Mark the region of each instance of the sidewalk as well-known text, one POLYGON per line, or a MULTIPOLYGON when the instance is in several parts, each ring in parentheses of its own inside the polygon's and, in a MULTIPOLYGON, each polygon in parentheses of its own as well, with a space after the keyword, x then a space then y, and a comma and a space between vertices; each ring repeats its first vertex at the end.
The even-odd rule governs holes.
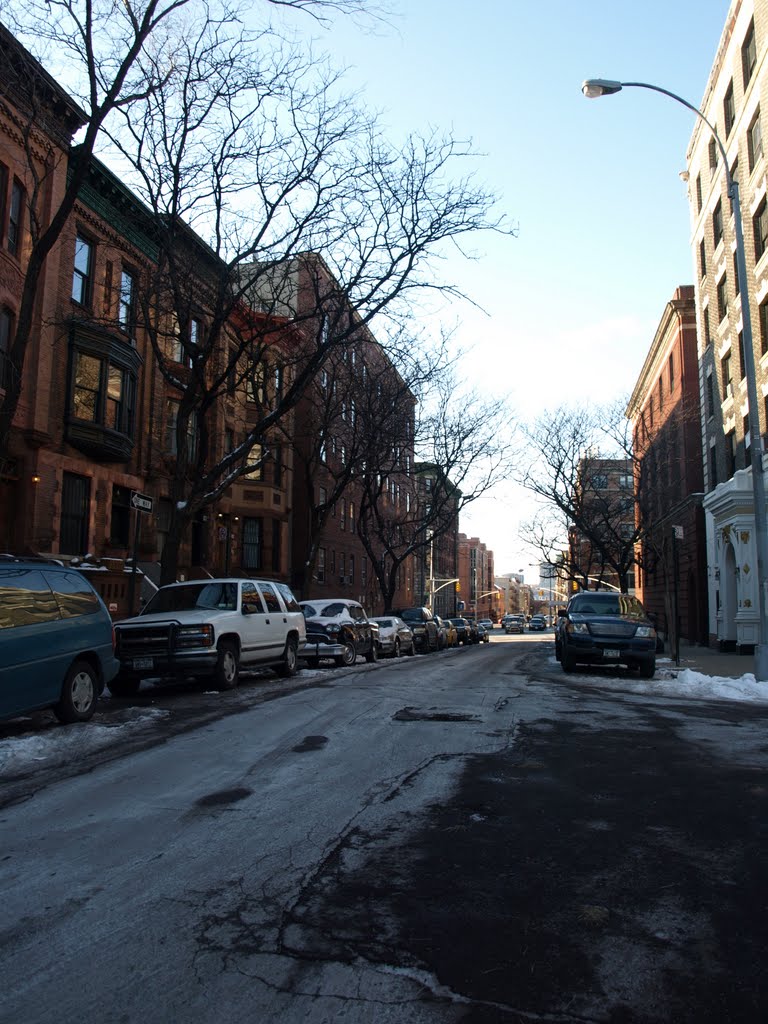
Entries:
MULTIPOLYGON (((708 676, 719 677, 738 678, 748 673, 754 673, 754 655, 743 655, 733 652, 721 652, 717 649, 680 643, 680 670, 689 669, 708 676)), ((675 663, 674 652, 669 652, 667 643, 664 654, 657 654, 657 667, 677 671, 678 667, 675 663)))

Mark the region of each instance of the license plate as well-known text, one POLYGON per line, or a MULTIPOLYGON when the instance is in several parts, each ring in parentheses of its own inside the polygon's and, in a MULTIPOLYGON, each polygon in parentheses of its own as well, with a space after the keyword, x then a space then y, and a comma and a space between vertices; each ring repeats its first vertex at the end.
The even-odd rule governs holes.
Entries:
POLYGON ((140 658, 136 659, 133 659, 133 670, 146 670, 154 668, 154 662, 153 658, 140 658))
POLYGON ((604 658, 609 658, 618 659, 620 656, 620 651, 617 649, 604 649, 603 654, 604 658))

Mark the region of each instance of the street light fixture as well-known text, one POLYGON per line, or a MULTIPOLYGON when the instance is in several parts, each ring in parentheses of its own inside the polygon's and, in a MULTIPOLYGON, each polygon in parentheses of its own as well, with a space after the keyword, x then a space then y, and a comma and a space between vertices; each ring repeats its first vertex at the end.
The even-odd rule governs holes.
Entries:
POLYGON ((741 302, 743 351, 749 410, 750 447, 755 525, 758 578, 759 628, 758 644, 755 649, 755 676, 758 681, 768 681, 768 628, 766 586, 766 572, 768 568, 768 533, 766 529, 766 502, 762 442, 759 426, 759 412, 749 296, 738 182, 732 178, 724 145, 712 124, 699 109, 675 93, 651 84, 640 82, 622 82, 600 79, 587 79, 582 84, 582 92, 586 98, 596 98, 614 94, 628 87, 638 87, 666 95, 693 112, 710 130, 720 153, 726 175, 727 193, 733 207, 738 280, 742 283, 744 298, 741 302))

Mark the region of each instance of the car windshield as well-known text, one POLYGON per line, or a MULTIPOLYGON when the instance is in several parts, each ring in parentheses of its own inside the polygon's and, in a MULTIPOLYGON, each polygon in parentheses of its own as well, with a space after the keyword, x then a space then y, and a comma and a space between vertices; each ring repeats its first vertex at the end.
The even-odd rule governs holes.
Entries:
POLYGON ((384 618, 377 618, 372 621, 376 621, 380 626, 387 627, 392 627, 394 622, 390 619, 384 618))
POLYGON ((585 594, 573 599, 570 610, 576 614, 619 616, 638 618, 646 618, 643 607, 638 600, 630 595, 620 594, 605 595, 585 594))
POLYGON ((182 584, 159 589, 143 609, 143 614, 170 613, 191 610, 197 608, 233 611, 237 610, 237 594, 238 588, 236 583, 208 582, 182 584))

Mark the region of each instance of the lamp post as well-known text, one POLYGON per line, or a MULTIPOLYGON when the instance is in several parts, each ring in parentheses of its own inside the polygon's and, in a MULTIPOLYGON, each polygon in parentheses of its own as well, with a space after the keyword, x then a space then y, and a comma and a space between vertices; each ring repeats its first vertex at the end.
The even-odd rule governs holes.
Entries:
POLYGON ((766 530, 766 500, 763 462, 762 441, 759 428, 759 412, 749 296, 738 182, 732 178, 723 142, 710 122, 700 110, 675 93, 657 86, 641 82, 622 82, 599 79, 586 79, 582 85, 582 91, 586 98, 595 98, 616 93, 627 87, 643 88, 666 95, 693 112, 711 131, 722 159, 726 176, 727 192, 733 208, 738 279, 743 290, 742 309, 744 367, 747 384, 749 412, 750 445, 758 579, 759 634, 755 652, 755 675, 758 681, 768 681, 768 628, 766 588, 766 572, 768 568, 768 534, 766 530))

